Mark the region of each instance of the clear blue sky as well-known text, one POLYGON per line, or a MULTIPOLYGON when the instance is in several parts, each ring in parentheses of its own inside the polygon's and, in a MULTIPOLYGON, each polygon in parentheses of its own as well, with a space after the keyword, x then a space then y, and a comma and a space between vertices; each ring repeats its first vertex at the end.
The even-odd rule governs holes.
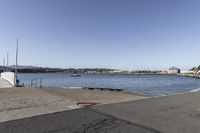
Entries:
POLYGON ((14 64, 14 54, 17 36, 19 38, 20 50, 19 63, 23 65, 28 65, 66 68, 71 67, 91 68, 96 67, 100 67, 124 69, 165 69, 172 66, 176 66, 185 69, 195 66, 200 64, 200 0, 0 0, 0 60, 5 56, 7 51, 10 53, 10 64, 14 64))

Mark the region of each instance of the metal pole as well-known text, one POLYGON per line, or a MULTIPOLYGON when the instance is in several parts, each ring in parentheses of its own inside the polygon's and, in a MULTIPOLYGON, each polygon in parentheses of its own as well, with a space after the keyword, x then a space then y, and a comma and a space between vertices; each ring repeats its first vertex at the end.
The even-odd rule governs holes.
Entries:
POLYGON ((40 86, 42 89, 42 76, 40 79, 40 86))
POLYGON ((9 53, 7 51, 7 66, 6 70, 8 73, 9 61, 9 53))
POLYGON ((15 85, 17 85, 17 76, 18 62, 18 38, 17 40, 16 53, 16 59, 15 72, 15 85))
POLYGON ((3 72, 5 72, 5 58, 3 58, 3 72))

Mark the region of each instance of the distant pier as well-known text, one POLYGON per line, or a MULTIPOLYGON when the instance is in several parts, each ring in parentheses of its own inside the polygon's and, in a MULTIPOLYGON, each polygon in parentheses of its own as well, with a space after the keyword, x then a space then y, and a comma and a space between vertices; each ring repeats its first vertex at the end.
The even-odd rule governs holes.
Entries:
POLYGON ((181 76, 193 78, 200 79, 200 75, 196 74, 178 74, 181 76))

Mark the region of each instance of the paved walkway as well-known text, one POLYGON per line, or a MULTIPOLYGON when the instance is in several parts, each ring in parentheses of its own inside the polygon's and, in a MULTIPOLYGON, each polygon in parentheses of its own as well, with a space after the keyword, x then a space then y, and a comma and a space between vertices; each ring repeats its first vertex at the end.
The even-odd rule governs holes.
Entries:
POLYGON ((0 132, 3 133, 160 133, 160 132, 153 129, 136 124, 131 123, 121 120, 118 119, 89 109, 81 109, 77 110, 73 110, 57 113, 39 116, 35 116, 35 117, 18 120, 5 122, 4 123, 0 123, 0 132))
POLYGON ((72 133, 199 133, 200 129, 200 92, 193 93, 164 97, 160 97, 127 102, 114 104, 97 106, 90 108, 86 109, 72 110, 58 113, 50 114, 23 119, 12 121, 4 122, 0 124, 0 132, 7 133, 72 133))
POLYGON ((79 108, 79 106, 77 106, 77 102, 92 102, 101 104, 114 103, 124 101, 136 100, 145 98, 145 97, 127 93, 117 92, 106 91, 94 90, 68 89, 50 88, 17 88, 13 87, 13 88, 6 89, 8 88, 0 88, 0 122, 2 122, 19 119, 40 115, 58 112, 79 108))
POLYGON ((164 97, 152 98, 144 100, 126 102, 124 103, 120 103, 108 105, 98 106, 94 108, 96 110, 102 113, 110 114, 111 115, 120 119, 141 125, 158 130, 158 131, 166 133, 199 133, 200 131, 200 92, 196 92, 194 93, 190 93, 170 96, 164 97))
POLYGON ((0 88, 8 88, 13 87, 10 83, 6 81, 2 78, 0 76, 0 88))

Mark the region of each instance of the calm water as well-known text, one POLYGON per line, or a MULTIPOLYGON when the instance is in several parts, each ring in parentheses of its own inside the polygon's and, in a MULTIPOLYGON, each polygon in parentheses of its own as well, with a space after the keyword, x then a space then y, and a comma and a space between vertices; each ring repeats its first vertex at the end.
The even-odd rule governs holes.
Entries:
POLYGON ((84 74, 80 76, 82 77, 71 77, 70 74, 19 74, 18 77, 21 83, 23 83, 27 86, 29 86, 31 82, 32 79, 38 79, 38 82, 41 77, 42 77, 43 81, 43 86, 50 87, 104 87, 111 88, 122 89, 126 91, 140 93, 140 94, 157 95, 166 95, 180 93, 184 92, 188 92, 192 90, 200 88, 200 80, 191 78, 175 76, 165 75, 113 75, 115 76, 106 75, 84 74))

